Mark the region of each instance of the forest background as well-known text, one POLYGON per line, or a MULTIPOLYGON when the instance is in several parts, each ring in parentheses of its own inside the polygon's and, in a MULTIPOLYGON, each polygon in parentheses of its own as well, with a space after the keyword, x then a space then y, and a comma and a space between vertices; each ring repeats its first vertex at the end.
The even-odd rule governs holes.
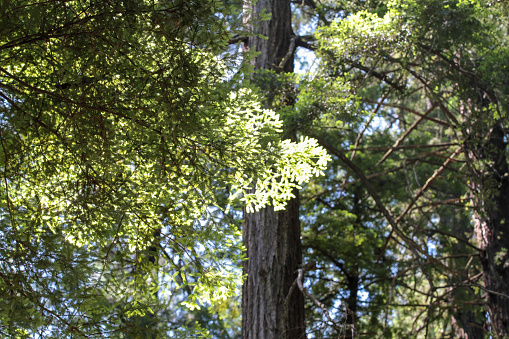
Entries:
POLYGON ((444 0, 342 1, 338 0, 178 1, 8 1, 0 3, 0 215, 0 335, 11 338, 192 338, 509 338, 509 230, 509 179, 507 159, 508 60, 507 33, 509 6, 504 1, 444 0))

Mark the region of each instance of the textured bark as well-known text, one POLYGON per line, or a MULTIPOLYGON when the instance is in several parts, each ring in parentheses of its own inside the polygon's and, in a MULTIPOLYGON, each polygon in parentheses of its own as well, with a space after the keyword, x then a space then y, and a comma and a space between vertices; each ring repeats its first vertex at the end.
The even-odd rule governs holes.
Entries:
POLYGON ((483 119, 483 115, 490 114, 482 109, 477 116, 472 114, 471 119, 481 123, 471 128, 469 138, 466 144, 466 152, 470 165, 472 176, 470 187, 476 209, 474 219, 475 235, 481 249, 480 256, 483 273, 486 301, 492 332, 492 336, 500 338, 509 338, 509 179, 504 128, 501 122, 496 122, 486 129, 481 129, 483 119))
MULTIPOLYGON (((478 316, 475 312, 469 309, 465 310, 458 306, 453 313, 452 322, 452 326, 454 330, 454 338, 459 339, 471 339, 484 338, 486 331, 483 327, 483 325, 479 323, 478 316)), ((451 294, 451 304, 459 304, 455 298, 455 294, 454 290, 451 294)))
POLYGON ((294 72, 294 60, 293 51, 290 50, 291 41, 294 36, 291 25, 291 9, 289 0, 258 0, 254 6, 250 0, 246 0, 244 4, 244 22, 251 27, 252 31, 268 38, 264 39, 257 36, 250 37, 247 42, 243 43, 243 48, 244 52, 251 51, 259 52, 259 54, 252 62, 256 69, 267 69, 288 72, 294 72), (270 20, 264 21, 256 20, 263 10, 271 16, 270 20), (281 61, 288 55, 288 57, 283 68, 279 68, 281 61), (256 25, 251 25, 254 19, 256 25))
POLYGON ((302 293, 295 287, 286 306, 285 302, 290 288, 296 277, 296 270, 301 262, 300 227, 298 210, 299 206, 298 199, 292 199, 284 212, 274 212, 273 208, 269 207, 255 213, 246 214, 243 229, 243 235, 249 259, 244 263, 244 274, 248 275, 243 287, 242 314, 242 337, 247 339, 264 338, 286 338, 290 339, 305 338, 304 305, 302 293))
MULTIPOLYGON (((305 338, 304 299, 300 290, 296 287, 286 302, 290 288, 297 276, 296 272, 302 260, 300 233, 299 208, 298 191, 294 191, 296 198, 289 201, 285 211, 275 212, 271 206, 254 213, 244 214, 243 237, 247 252, 248 260, 244 262, 243 271, 248 276, 243 286, 242 313, 242 339, 274 339, 285 338, 292 339, 305 338)), ((258 0, 254 5, 248 0, 244 4, 244 20, 249 26, 254 17, 256 24, 251 26, 253 31, 269 38, 250 37, 243 45, 243 50, 261 52, 252 62, 256 69, 268 69, 280 72, 293 72, 294 62, 291 21, 290 0, 258 0), (268 21, 255 20, 263 9, 272 16, 268 21)), ((288 104, 293 101, 289 97, 288 104)))
POLYGON ((347 277, 347 288, 349 292, 349 296, 346 300, 347 306, 347 310, 346 325, 347 331, 350 331, 355 334, 356 332, 356 326, 358 315, 357 317, 358 299, 359 283, 360 281, 358 273, 357 268, 354 268, 347 277))

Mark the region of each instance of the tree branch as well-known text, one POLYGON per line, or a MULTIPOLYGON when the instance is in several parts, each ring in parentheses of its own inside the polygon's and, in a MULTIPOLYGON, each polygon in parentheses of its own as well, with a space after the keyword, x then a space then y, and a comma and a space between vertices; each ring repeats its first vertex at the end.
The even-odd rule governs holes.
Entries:
POLYGON ((295 40, 296 47, 302 47, 315 52, 316 48, 311 42, 315 42, 316 41, 314 37, 312 36, 297 36, 296 35, 295 40))
POLYGON ((378 102, 373 100, 365 99, 360 99, 361 101, 369 103, 378 104, 384 106, 396 108, 412 113, 421 117, 427 120, 435 122, 446 127, 451 127, 451 125, 446 121, 437 118, 426 116, 428 115, 423 114, 405 106, 395 104, 381 103, 378 102))
POLYGON ((244 42, 245 44, 248 40, 248 37, 246 36, 236 35, 234 36, 228 40, 228 45, 235 44, 239 42, 244 42))
POLYGON ((295 51, 296 43, 296 38, 294 37, 293 36, 290 40, 290 45, 287 53, 281 61, 279 65, 278 64, 278 69, 279 69, 283 70, 288 60, 291 58, 295 51))
POLYGON ((391 148, 385 154, 382 158, 382 159, 377 162, 376 166, 380 165, 380 164, 386 160, 389 155, 393 152, 394 148, 399 146, 402 141, 411 133, 424 118, 426 116, 434 110, 434 109, 440 104, 436 103, 429 109, 408 128, 400 137, 391 148))

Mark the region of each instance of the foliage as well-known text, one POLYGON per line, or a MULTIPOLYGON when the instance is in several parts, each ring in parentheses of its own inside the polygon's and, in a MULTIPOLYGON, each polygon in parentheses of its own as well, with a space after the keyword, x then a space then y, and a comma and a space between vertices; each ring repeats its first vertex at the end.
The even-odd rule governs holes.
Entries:
POLYGON ((324 302, 333 318, 332 324, 316 304, 309 303, 310 329, 320 328, 324 336, 347 336, 352 327, 359 336, 409 337, 444 337, 458 335, 472 326, 483 332, 488 330, 477 239, 473 236, 472 217, 469 188, 472 182, 481 182, 486 192, 479 192, 478 199, 486 199, 497 190, 497 183, 474 176, 468 167, 476 167, 474 173, 489 173, 494 164, 489 160, 471 164, 468 160, 469 143, 475 144, 473 152, 483 153, 495 123, 505 124, 506 82, 499 80, 506 64, 506 45, 507 25, 502 22, 507 9, 504 4, 473 1, 431 1, 391 1, 382 6, 349 6, 337 1, 347 12, 346 17, 325 24, 316 32, 318 51, 323 62, 321 70, 301 92, 305 94, 304 109, 320 108, 318 119, 303 132, 315 136, 334 156, 325 178, 309 184, 302 195, 306 202, 304 209, 306 257, 317 262, 318 270, 309 273, 308 278, 316 297, 324 302), (319 88, 342 89, 327 93, 339 106, 328 111, 319 88), (373 235, 366 247, 359 248, 357 244, 367 231, 373 235), (356 117, 344 118, 353 111, 356 117), (364 180, 356 170, 364 174, 364 180))
MULTIPOLYGON (((251 75, 248 63, 238 66, 238 53, 227 46, 230 37, 246 36, 239 14, 243 2, 209 0, 43 1, 8 0, 0 3, 0 296, 0 335, 8 337, 234 337, 238 335, 242 252, 237 209, 257 210, 270 203, 281 210, 296 188, 301 188, 304 262, 316 262, 316 269, 306 273, 305 287, 320 303, 307 299, 308 336, 315 338, 338 337, 454 337, 477 326, 476 336, 495 335, 487 315, 479 246, 472 224, 501 185, 489 174, 497 162, 489 157, 489 137, 495 123, 504 126, 508 107, 507 57, 507 23, 509 8, 505 2, 469 0, 311 1, 294 2, 294 28, 299 46, 316 51, 317 72, 300 75, 261 71, 251 75)), ((501 250, 494 257, 500 267, 508 253, 501 250)))
MULTIPOLYGON (((220 1, 134 1, 114 2, 90 0, 86 1, 3 1, 0 7, 1 178, 0 234, 2 238, 0 280, 2 295, 0 333, 6 336, 38 336, 48 337, 77 336, 96 337, 130 335, 164 336, 181 326, 173 326, 163 311, 172 304, 171 298, 163 298, 164 291, 187 288, 188 298, 182 302, 192 308, 230 298, 241 277, 231 266, 241 259, 238 229, 222 197, 227 193, 232 206, 238 206, 237 197, 248 206, 261 207, 273 200, 276 207, 282 208, 292 189, 323 169, 327 161, 326 153, 308 137, 296 143, 280 140, 281 121, 273 112, 261 108, 258 97, 248 88, 238 89, 239 77, 225 80, 236 56, 224 52, 229 35, 226 18, 215 13, 229 13, 232 9, 220 1), (255 180, 258 188, 254 193, 250 190, 255 180)), ((190 323, 188 335, 204 335, 207 331, 190 323)))

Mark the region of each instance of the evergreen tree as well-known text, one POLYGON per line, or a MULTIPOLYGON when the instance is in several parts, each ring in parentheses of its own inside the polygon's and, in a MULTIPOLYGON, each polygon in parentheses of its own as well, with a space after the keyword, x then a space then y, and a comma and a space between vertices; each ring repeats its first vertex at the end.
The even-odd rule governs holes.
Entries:
POLYGON ((282 123, 274 112, 261 107, 257 96, 248 88, 238 88, 239 76, 226 80, 236 56, 224 53, 229 37, 227 22, 228 6, 218 1, 91 1, 61 2, 4 1, 0 6, 0 51, 1 145, 0 232, 2 239, 0 249, 0 334, 7 337, 154 337, 206 335, 207 331, 192 324, 187 328, 172 324, 168 308, 173 303, 168 293, 178 288, 189 292, 183 303, 191 309, 230 297, 241 278, 230 265, 240 260, 237 224, 228 218, 229 206, 263 207, 270 201, 283 206, 296 184, 318 173, 326 161, 325 152, 312 140, 304 139, 297 143, 281 140, 279 135, 282 123), (250 185, 257 180, 257 193, 249 193, 250 185))
MULTIPOLYGON (((358 151, 347 157, 343 150, 349 144, 325 135, 319 141, 348 166, 347 173, 355 173, 362 182, 379 209, 383 212, 391 230, 381 252, 393 254, 389 242, 394 241, 398 252, 408 254, 402 257, 396 256, 400 273, 395 274, 387 308, 398 289, 398 278, 409 269, 401 264, 410 257, 416 274, 400 281, 399 286, 413 286, 402 296, 404 301, 415 300, 416 319, 406 318, 400 313, 392 321, 392 327, 403 320, 402 329, 411 326, 412 332, 421 331, 426 336, 455 332, 462 336, 480 336, 489 328, 493 336, 503 337, 507 335, 506 310, 505 268, 499 267, 504 260, 506 242, 503 235, 495 236, 504 229, 501 223, 507 210, 505 186, 506 147, 501 141, 505 138, 505 83, 499 80, 507 53, 505 47, 506 25, 501 23, 508 10, 504 4, 486 4, 474 1, 443 2, 439 1, 392 1, 384 5, 352 9, 348 20, 336 20, 318 33, 323 60, 328 60, 325 74, 336 87, 346 89, 343 105, 357 109, 369 102, 374 116, 385 111, 379 122, 389 125, 399 122, 398 129, 385 128, 385 135, 392 139, 385 152, 376 158, 376 173, 352 161, 358 151), (392 201, 385 201, 376 187, 376 181, 386 180, 388 172, 381 167, 392 158, 404 162, 393 167, 408 172, 410 164, 420 161, 412 176, 401 173, 401 177, 406 178, 408 194, 392 194, 392 201), (473 229, 459 209, 455 212, 446 204, 459 204, 465 212, 469 205, 475 208, 473 229), (421 154, 404 155, 412 150, 429 149, 421 154), (432 165, 432 171, 426 174, 423 162, 432 165), (481 266, 483 282, 475 269, 481 266), (419 312, 419 304, 426 307, 419 312), (415 298, 420 293, 424 298, 415 298)), ((353 149, 363 145, 352 141, 353 149)))

